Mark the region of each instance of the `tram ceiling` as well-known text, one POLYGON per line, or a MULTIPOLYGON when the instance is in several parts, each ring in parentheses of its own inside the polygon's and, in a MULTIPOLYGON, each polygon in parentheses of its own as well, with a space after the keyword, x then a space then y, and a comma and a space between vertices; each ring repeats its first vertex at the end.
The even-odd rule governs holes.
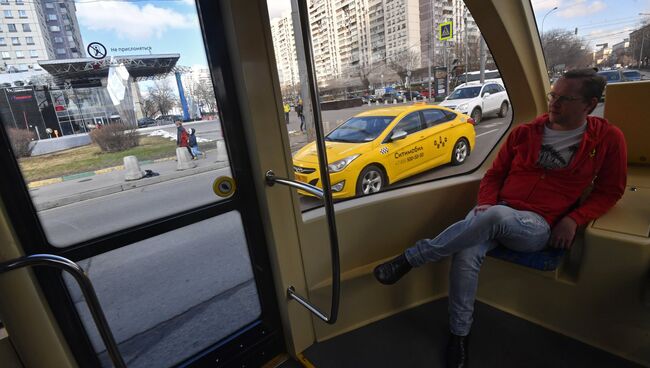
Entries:
POLYGON ((91 79, 98 79, 108 77, 109 69, 111 65, 116 65, 123 64, 126 68, 131 76, 137 81, 162 79, 178 71, 183 72, 183 67, 175 65, 179 59, 181 54, 161 54, 157 55, 123 56, 109 58, 98 60, 90 58, 59 60, 51 60, 39 61, 39 65, 55 79, 55 82, 61 82, 70 80, 91 79))

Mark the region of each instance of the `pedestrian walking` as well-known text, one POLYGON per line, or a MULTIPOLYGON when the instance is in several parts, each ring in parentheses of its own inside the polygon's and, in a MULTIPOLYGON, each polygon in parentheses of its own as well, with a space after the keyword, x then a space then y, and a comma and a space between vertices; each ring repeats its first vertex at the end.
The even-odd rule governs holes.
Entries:
POLYGON ((175 124, 177 127, 177 137, 176 144, 177 142, 177 147, 185 147, 188 151, 193 159, 195 157, 189 145, 189 135, 187 131, 182 125, 181 121, 176 119, 175 124))
POLYGON ((289 124, 289 115, 291 108, 291 107, 288 102, 285 102, 283 106, 284 111, 285 115, 285 123, 288 124, 289 124))
POLYGON ((191 152, 193 156, 193 159, 197 159, 198 155, 202 155, 204 159, 207 157, 205 153, 199 150, 197 139, 195 134, 196 132, 197 131, 193 128, 188 129, 189 137, 188 141, 191 152))
POLYGON ((300 128, 301 132, 306 131, 304 114, 303 113, 303 103, 301 99, 299 99, 297 104, 295 108, 295 110, 300 120, 300 128))

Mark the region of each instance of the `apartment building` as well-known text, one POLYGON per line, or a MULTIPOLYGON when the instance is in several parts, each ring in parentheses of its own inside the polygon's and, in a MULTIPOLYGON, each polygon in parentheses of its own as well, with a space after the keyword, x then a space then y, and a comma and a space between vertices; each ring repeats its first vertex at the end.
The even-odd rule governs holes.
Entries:
POLYGON ((0 73, 28 71, 33 69, 37 61, 48 59, 53 56, 53 51, 47 36, 43 31, 45 25, 40 3, 32 1, 12 0, 0 0, 0 8, 2 12, 0 20, 0 55, 2 59, 0 63, 0 73))
POLYGON ((51 43, 54 55, 53 59, 66 59, 81 58, 86 56, 85 49, 83 44, 78 22, 76 16, 76 8, 73 0, 40 0, 42 5, 42 10, 46 25, 45 32, 51 43))
POLYGON ((420 14, 419 5, 420 0, 384 0, 384 20, 386 51, 386 56, 388 60, 397 58, 401 55, 408 53, 418 55, 417 64, 405 66, 411 69, 420 67, 421 57, 418 56, 421 54, 420 14))
POLYGON ((282 86, 293 86, 299 83, 299 79, 297 58, 291 13, 286 11, 280 18, 271 19, 271 31, 277 66, 280 84, 282 86))

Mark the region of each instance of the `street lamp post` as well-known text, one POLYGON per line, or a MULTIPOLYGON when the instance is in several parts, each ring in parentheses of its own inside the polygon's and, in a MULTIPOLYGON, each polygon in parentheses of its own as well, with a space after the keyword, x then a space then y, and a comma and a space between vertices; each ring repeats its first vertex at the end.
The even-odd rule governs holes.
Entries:
POLYGON ((550 10, 544 15, 541 26, 541 34, 542 38, 544 34, 544 23, 547 16, 552 12, 558 9, 558 7, 556 6, 550 10))
MULTIPOLYGON (((645 38, 645 30, 643 30, 641 38, 642 38, 641 42, 641 46, 640 50, 638 67, 640 70, 642 66, 643 51, 645 38)), ((645 16, 650 15, 650 13, 637 13, 641 16, 645 16)))

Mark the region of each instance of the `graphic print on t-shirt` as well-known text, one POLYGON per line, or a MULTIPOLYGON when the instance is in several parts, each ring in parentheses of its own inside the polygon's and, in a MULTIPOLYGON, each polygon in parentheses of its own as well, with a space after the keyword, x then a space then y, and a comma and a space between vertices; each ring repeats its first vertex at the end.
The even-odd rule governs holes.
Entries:
POLYGON ((555 149, 552 145, 548 144, 542 144, 538 160, 538 165, 543 168, 548 169, 552 169, 563 168, 567 166, 574 153, 578 150, 579 146, 575 145, 568 147, 564 152, 560 152, 555 149))

